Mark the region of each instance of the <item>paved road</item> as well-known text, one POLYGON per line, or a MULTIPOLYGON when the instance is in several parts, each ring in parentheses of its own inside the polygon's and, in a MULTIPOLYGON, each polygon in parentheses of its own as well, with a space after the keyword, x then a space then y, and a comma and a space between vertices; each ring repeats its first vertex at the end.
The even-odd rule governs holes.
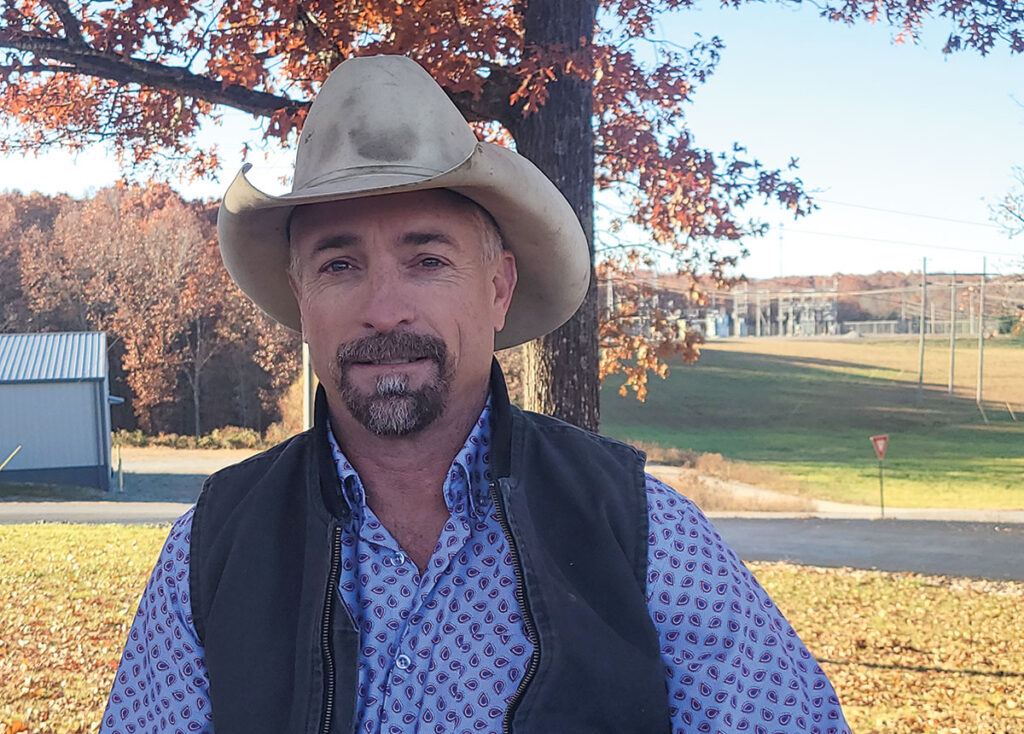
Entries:
MULTIPOLYGON (((974 522, 955 522, 931 520, 798 519, 717 517, 712 520, 723 536, 744 560, 787 561, 823 566, 840 566, 1024 581, 1024 525, 974 522)), ((188 504, 151 502, 0 502, 0 523, 21 523, 41 521, 73 522, 168 523, 187 510, 188 504)))
POLYGON ((971 522, 908 520, 715 518, 713 522, 725 539, 745 561, 788 561, 819 566, 839 566, 1024 581, 1024 525, 971 522))

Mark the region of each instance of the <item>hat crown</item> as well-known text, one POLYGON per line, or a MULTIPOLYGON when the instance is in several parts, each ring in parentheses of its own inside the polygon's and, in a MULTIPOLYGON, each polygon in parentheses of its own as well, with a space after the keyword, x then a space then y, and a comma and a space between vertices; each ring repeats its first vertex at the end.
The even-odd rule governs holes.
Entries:
POLYGON ((436 175, 452 170, 471 156, 477 143, 476 136, 454 104, 426 71, 412 60, 401 56, 375 56, 348 59, 338 66, 327 78, 310 109, 299 140, 293 182, 293 192, 343 178, 388 171, 436 175))

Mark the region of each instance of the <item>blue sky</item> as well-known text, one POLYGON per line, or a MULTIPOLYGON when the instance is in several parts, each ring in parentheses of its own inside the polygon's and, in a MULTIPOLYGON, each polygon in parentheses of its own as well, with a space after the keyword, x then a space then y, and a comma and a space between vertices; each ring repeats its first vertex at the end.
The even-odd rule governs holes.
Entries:
MULTIPOLYGON (((739 268, 750 277, 920 269, 922 256, 928 256, 928 271, 977 272, 987 252, 989 272, 1024 271, 1024 236, 1012 240, 990 225, 989 208, 1012 184, 1012 166, 1024 164, 1024 58, 998 48, 985 59, 970 51, 944 58, 940 51, 949 27, 936 20, 919 44, 892 44, 892 30, 885 24, 845 26, 822 21, 813 8, 754 4, 736 10, 707 6, 665 17, 661 35, 682 45, 693 43, 695 33, 721 36, 726 46, 716 74, 698 90, 685 116, 699 146, 725 151, 738 141, 768 166, 784 167, 792 155, 800 159, 799 175, 819 200, 820 210, 798 221, 771 206, 751 211, 774 225, 767 238, 747 243, 752 254, 739 268)), ((120 175, 112 153, 94 148, 74 157, 62 152, 35 159, 3 159, 0 186, 78 195, 110 183, 120 175)), ((227 113, 223 127, 204 133, 220 143, 225 169, 218 180, 197 185, 174 184, 188 196, 219 196, 241 163, 240 140, 259 141, 258 127, 247 115, 227 113)), ((269 190, 281 192, 292 154, 278 151, 265 160, 255 153, 255 180, 269 190)))

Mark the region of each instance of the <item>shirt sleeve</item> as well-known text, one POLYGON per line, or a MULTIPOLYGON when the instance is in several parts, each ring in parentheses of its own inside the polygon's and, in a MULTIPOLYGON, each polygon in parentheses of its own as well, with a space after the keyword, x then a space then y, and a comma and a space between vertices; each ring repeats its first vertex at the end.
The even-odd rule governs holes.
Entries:
POLYGON ((734 731, 828 734, 850 734, 840 704, 828 677, 761 586, 695 504, 654 478, 647 476, 649 536, 647 590, 648 607, 659 636, 661 655, 665 668, 673 732, 734 731))
POLYGON ((213 734, 204 652, 194 631, 189 594, 189 551, 193 509, 189 509, 172 527, 140 601, 121 659, 100 727, 100 734, 213 734))

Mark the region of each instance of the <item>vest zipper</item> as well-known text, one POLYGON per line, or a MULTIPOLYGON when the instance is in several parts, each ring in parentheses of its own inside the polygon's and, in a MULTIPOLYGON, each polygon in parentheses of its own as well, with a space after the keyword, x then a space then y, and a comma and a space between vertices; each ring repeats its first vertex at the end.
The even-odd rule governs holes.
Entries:
POLYGON ((324 689, 324 710, 320 730, 321 734, 329 734, 333 712, 336 683, 335 679, 334 658, 330 635, 334 608, 334 600, 338 584, 340 569, 340 551, 342 536, 342 528, 337 524, 333 529, 332 555, 329 573, 327 592, 325 596, 324 608, 321 631, 321 647, 324 663, 325 684, 324 689))
POLYGON ((539 637, 535 622, 527 605, 524 576, 516 543, 507 520, 506 509, 499 492, 497 482, 492 481, 488 487, 495 506, 495 516, 508 542, 516 584, 516 597, 520 607, 526 632, 534 647, 531 658, 525 673, 515 693, 509 701, 503 722, 502 730, 504 734, 511 734, 511 721, 528 685, 536 674, 540 660, 540 650, 539 637))

